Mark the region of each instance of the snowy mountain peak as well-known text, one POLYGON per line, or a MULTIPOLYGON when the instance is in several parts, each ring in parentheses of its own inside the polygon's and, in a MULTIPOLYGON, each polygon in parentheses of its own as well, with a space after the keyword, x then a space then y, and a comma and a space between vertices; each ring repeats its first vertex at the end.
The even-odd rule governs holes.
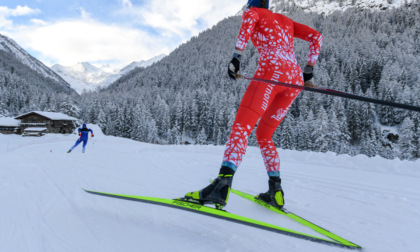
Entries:
POLYGON ((100 69, 91 64, 87 62, 82 62, 73 66, 73 69, 79 72, 95 72, 100 71, 100 69))
POLYGON ((160 55, 148 60, 136 62, 133 62, 127 66, 121 69, 116 69, 108 65, 104 65, 98 67, 88 62, 81 62, 74 65, 68 66, 64 66, 57 64, 54 65, 50 68, 53 70, 69 83, 80 95, 84 90, 88 91, 92 91, 98 88, 106 87, 107 86, 118 79, 125 74, 129 72, 137 67, 146 67, 162 59, 166 55, 160 55))
POLYGON ((52 65, 51 69, 61 76, 64 79, 79 93, 81 93, 85 90, 94 90, 102 85, 99 85, 106 80, 110 76, 118 72, 119 70, 113 69, 108 66, 104 68, 97 67, 87 62, 82 62, 74 65, 68 66, 63 66, 58 64, 52 65))
POLYGON ((148 60, 139 61, 137 62, 133 62, 128 65, 122 69, 120 70, 123 72, 127 73, 132 70, 139 67, 144 67, 142 68, 149 66, 165 57, 167 55, 161 54, 163 55, 160 55, 148 60))

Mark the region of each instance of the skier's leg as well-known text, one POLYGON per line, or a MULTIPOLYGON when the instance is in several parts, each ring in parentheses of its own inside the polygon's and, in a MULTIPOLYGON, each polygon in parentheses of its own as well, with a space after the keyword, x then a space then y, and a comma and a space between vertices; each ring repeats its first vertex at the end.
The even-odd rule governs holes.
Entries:
POLYGON ((278 126, 282 121, 290 108, 291 105, 298 94, 299 90, 286 89, 277 94, 270 106, 262 117, 259 123, 256 134, 257 134, 257 139, 269 178, 269 190, 265 193, 260 193, 259 198, 279 208, 282 208, 284 204, 284 193, 281 187, 280 170, 280 159, 276 148, 272 140, 272 136, 278 126))
POLYGON ((209 185, 201 190, 185 194, 185 198, 197 200, 203 203, 212 203, 223 206, 227 204, 234 173, 242 161, 242 158, 246 151, 248 138, 253 128, 259 117, 257 113, 250 109, 244 106, 240 106, 237 113, 236 117, 228 142, 227 142, 222 165, 220 169, 218 177, 209 185))
POLYGON ((246 151, 249 136, 257 121, 270 104, 274 97, 273 92, 274 85, 255 82, 251 82, 242 100, 237 113, 228 142, 227 142, 222 165, 220 169, 218 178, 216 178, 212 184, 198 191, 187 193, 185 198, 199 201, 203 203, 214 203, 218 205, 226 205, 228 199, 233 176, 236 170, 239 166, 246 151))
POLYGON ((85 148, 87 144, 87 141, 89 140, 83 140, 83 151, 81 152, 85 153, 85 148))
POLYGON ((80 144, 81 140, 79 139, 78 139, 75 144, 76 145, 72 146, 68 152, 69 153, 80 144))
POLYGON ((286 115, 290 108, 294 100, 299 93, 299 90, 294 90, 290 88, 286 88, 276 95, 273 101, 270 106, 264 114, 261 119, 258 126, 256 133, 257 139, 260 149, 266 168, 267 172, 269 176, 279 176, 280 160, 275 146, 272 140, 272 136, 275 131, 286 115))
POLYGON ((230 168, 235 172, 241 163, 244 155, 245 155, 248 142, 248 138, 251 132, 254 127, 260 116, 260 115, 252 109, 244 106, 240 106, 237 113, 236 117, 231 130, 231 133, 225 147, 225 150, 222 165, 230 168))
MULTIPOLYGON (((230 168, 235 171, 239 166, 246 151, 249 136, 258 120, 265 112, 272 102, 275 96, 276 85, 252 81, 244 94, 233 124, 231 133, 227 142, 222 165, 230 168)), ((269 75, 265 78, 269 79, 269 75)))

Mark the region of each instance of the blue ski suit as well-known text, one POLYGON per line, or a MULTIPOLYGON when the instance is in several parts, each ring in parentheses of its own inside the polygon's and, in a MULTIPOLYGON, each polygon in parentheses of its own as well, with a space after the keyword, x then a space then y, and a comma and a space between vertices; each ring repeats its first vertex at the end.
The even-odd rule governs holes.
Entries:
POLYGON ((71 151, 75 148, 82 142, 83 142, 83 154, 85 151, 85 147, 88 141, 89 133, 90 131, 91 133, 91 137, 95 136, 94 135, 92 130, 86 127, 86 124, 83 124, 82 128, 80 128, 78 129, 79 135, 80 136, 78 140, 76 142, 74 146, 70 149, 71 151))

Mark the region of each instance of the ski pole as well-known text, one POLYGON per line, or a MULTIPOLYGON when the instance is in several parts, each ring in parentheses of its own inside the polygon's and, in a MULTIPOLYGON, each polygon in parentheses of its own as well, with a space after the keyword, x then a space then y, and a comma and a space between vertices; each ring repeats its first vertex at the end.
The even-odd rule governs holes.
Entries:
POLYGON ((288 87, 303 90, 335 96, 347 98, 362 101, 388 106, 419 112, 420 112, 420 107, 404 104, 397 103, 381 100, 356 95, 343 92, 330 89, 327 89, 319 87, 314 87, 300 86, 293 84, 284 83, 270 80, 263 79, 252 77, 254 78, 247 77, 239 74, 235 77, 245 79, 253 81, 262 82, 281 86, 288 87))

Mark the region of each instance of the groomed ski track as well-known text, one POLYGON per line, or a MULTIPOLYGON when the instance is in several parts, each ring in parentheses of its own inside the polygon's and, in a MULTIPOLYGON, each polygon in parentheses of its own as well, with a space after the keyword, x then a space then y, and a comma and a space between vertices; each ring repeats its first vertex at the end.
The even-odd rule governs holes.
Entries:
MULTIPOLYGON (((94 125, 95 137, 89 141, 85 155, 81 153, 81 148, 77 148, 70 154, 65 153, 77 139, 77 135, 48 135, 38 138, 25 138, 13 135, 0 135, 0 251, 140 251, 245 251, 349 251, 336 247, 332 247, 216 219, 179 210, 86 194, 81 188, 133 195, 146 195, 154 197, 173 198, 181 196, 186 192, 202 188, 208 184, 208 177, 216 177, 224 150, 224 146, 166 146, 146 144, 120 138, 104 136, 94 125)), ((366 251, 420 251, 420 244, 416 242, 420 223, 420 161, 414 162, 355 156, 280 150, 281 171, 288 209, 364 247, 366 251)), ((267 189, 267 179, 258 148, 250 147, 233 183, 235 188, 255 195, 267 189)), ((226 210, 233 213, 306 233, 315 234, 295 223, 236 195, 231 194, 226 210)))

